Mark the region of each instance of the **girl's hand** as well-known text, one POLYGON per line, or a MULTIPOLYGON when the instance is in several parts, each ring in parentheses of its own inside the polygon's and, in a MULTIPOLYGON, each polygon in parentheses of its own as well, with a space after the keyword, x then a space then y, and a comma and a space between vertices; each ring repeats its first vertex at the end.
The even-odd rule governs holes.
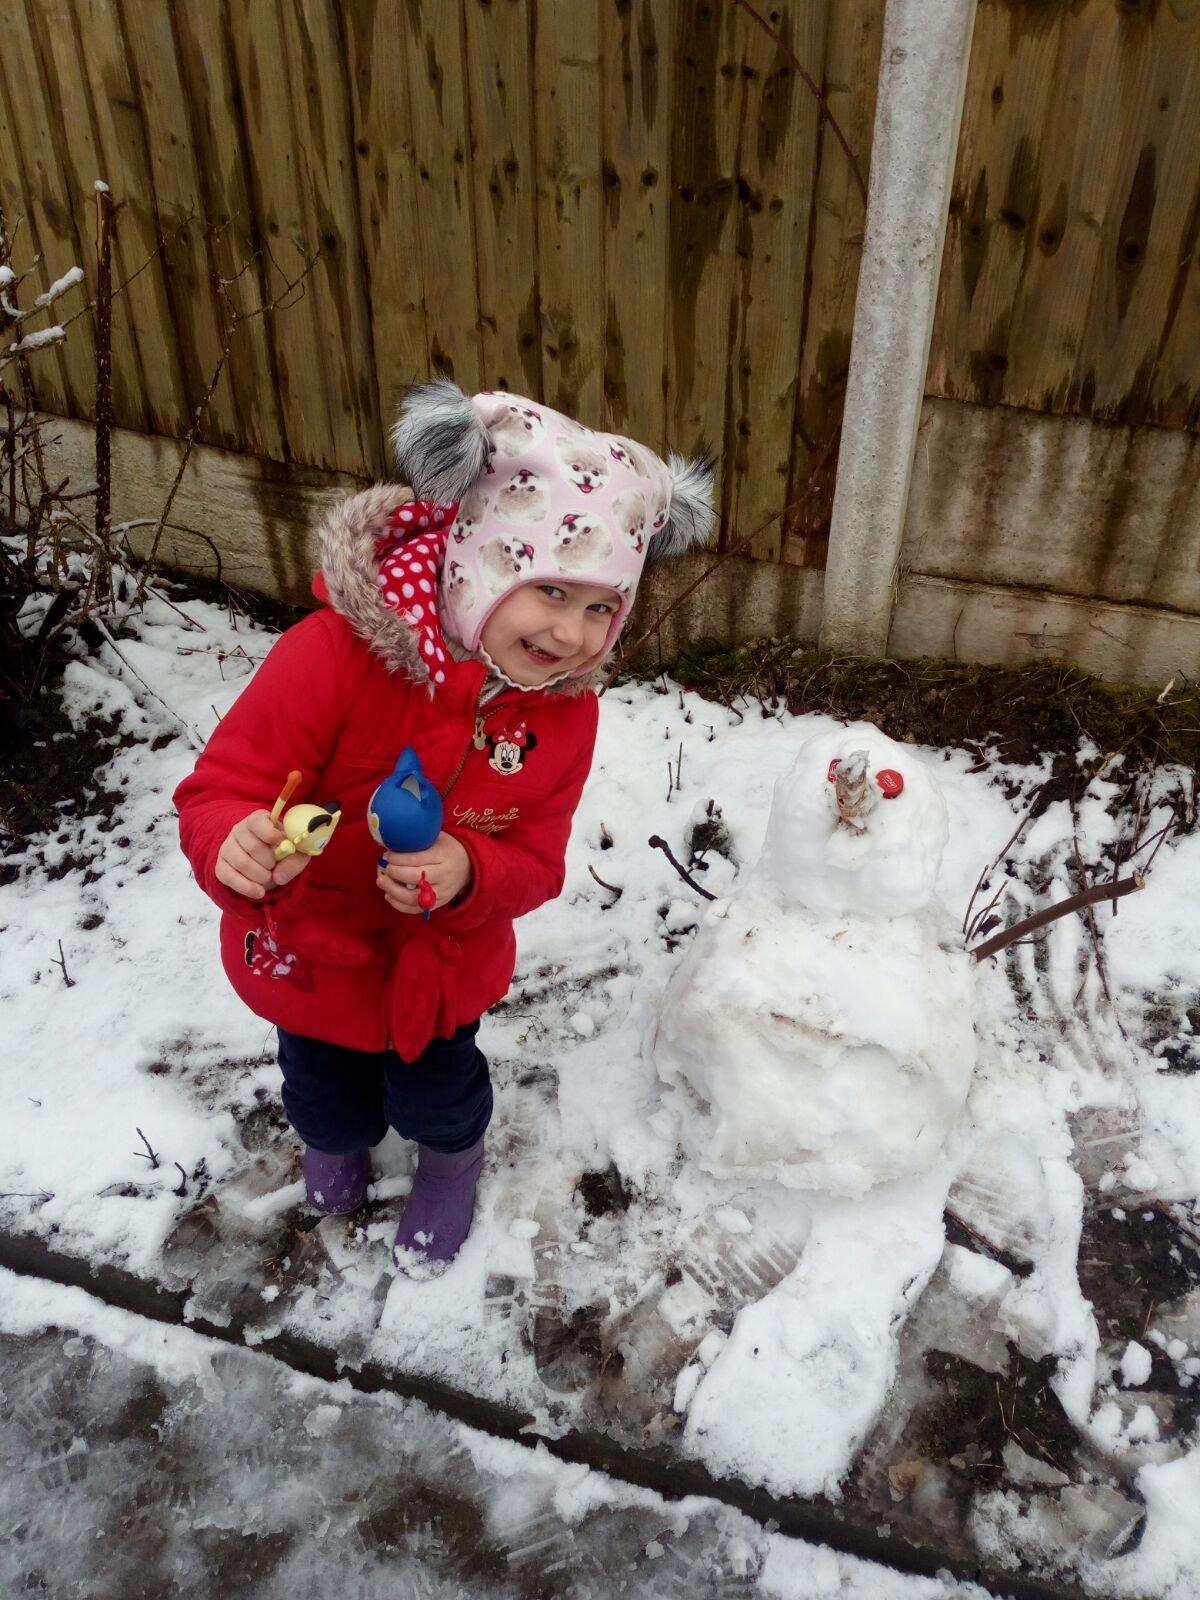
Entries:
POLYGON ((442 832, 428 850, 412 853, 385 852, 387 866, 377 873, 377 882, 391 908, 406 914, 418 914, 422 909, 418 902, 418 886, 422 872, 436 895, 435 907, 441 907, 453 900, 469 886, 472 874, 470 859, 464 847, 452 835, 442 832))
POLYGON ((274 848, 284 837, 283 831, 272 820, 268 810, 261 809, 252 813, 234 826, 220 847, 214 873, 220 883, 246 898, 261 899, 269 889, 282 887, 294 880, 313 858, 297 853, 277 863, 274 858, 274 848))

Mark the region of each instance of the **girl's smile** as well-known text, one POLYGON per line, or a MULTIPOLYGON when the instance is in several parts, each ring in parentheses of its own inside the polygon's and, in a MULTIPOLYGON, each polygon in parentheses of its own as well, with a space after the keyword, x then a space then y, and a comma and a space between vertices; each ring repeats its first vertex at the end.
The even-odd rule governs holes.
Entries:
POLYGON ((621 598, 611 587, 549 581, 525 583, 505 596, 485 623, 480 642, 490 661, 510 681, 524 687, 536 687, 592 664, 604 654, 613 617, 620 610, 621 598))

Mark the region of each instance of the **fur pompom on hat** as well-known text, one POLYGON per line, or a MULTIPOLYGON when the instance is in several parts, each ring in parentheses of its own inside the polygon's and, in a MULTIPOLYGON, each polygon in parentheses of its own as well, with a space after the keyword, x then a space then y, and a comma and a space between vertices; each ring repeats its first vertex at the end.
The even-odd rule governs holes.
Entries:
POLYGON ((673 557, 707 542, 714 523, 712 463, 706 458, 692 462, 672 453, 666 462, 641 445, 622 436, 594 431, 539 403, 505 392, 485 392, 469 398, 452 381, 439 379, 410 388, 391 436, 398 468, 418 499, 460 503, 448 539, 441 579, 441 613, 449 629, 466 649, 475 654, 487 619, 509 592, 527 583, 580 583, 612 589, 620 598, 603 650, 611 649, 633 601, 644 564, 673 557))

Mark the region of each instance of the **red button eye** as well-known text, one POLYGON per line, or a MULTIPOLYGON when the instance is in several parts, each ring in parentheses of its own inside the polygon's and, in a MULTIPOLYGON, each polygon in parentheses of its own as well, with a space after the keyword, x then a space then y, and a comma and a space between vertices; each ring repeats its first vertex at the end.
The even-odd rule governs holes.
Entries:
POLYGON ((904 791, 904 777, 897 771, 893 769, 882 769, 875 776, 875 780, 886 799, 896 798, 904 791))
POLYGON ((840 763, 840 758, 835 757, 831 761, 828 768, 827 777, 827 781, 834 782, 836 775, 836 771, 840 763))

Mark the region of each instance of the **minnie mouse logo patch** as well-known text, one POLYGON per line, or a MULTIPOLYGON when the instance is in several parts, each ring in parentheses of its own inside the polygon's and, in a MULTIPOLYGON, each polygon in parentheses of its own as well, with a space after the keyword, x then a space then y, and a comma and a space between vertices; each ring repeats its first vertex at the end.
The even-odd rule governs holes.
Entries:
POLYGON ((537 739, 522 720, 511 731, 505 727, 494 734, 487 735, 487 744, 489 751, 488 764, 498 773, 506 776, 513 775, 522 770, 527 755, 536 747, 537 739))

